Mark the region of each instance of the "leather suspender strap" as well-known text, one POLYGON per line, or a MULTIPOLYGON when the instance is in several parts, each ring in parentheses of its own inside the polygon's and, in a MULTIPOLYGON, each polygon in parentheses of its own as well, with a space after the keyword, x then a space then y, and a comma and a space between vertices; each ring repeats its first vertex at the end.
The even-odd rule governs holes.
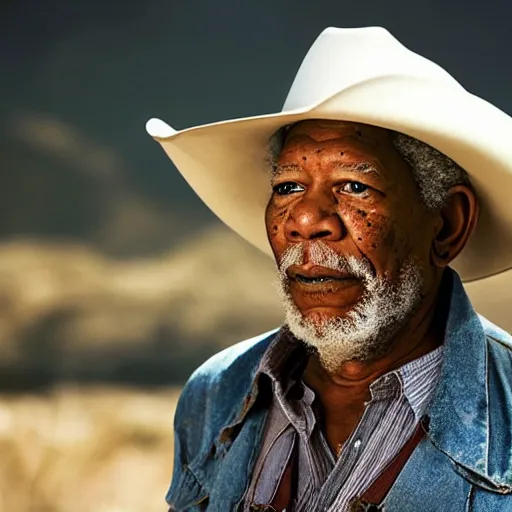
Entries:
POLYGON ((383 471, 361 497, 355 500, 352 504, 351 511, 366 510, 380 510, 377 508, 367 508, 371 505, 379 505, 383 501, 414 450, 425 434, 420 422, 411 437, 383 471))

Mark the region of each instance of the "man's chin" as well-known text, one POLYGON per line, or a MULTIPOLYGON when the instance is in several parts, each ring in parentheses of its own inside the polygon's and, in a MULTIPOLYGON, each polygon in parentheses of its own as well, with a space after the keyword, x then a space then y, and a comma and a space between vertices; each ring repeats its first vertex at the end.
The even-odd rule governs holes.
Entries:
POLYGON ((341 321, 349 318, 349 313, 353 310, 353 306, 344 308, 324 306, 326 307, 322 307, 312 308, 304 312, 301 310, 301 316, 303 320, 312 325, 320 328, 326 324, 336 320, 341 321))
POLYGON ((346 314, 340 315, 338 311, 333 312, 330 308, 318 308, 303 315, 297 311, 287 313, 285 322, 289 330, 296 338, 304 343, 307 349, 314 351, 317 355, 323 367, 328 371, 334 373, 343 364, 349 361, 367 361, 373 359, 386 351, 388 347, 388 337, 376 326, 371 325, 361 326, 357 320, 346 314))

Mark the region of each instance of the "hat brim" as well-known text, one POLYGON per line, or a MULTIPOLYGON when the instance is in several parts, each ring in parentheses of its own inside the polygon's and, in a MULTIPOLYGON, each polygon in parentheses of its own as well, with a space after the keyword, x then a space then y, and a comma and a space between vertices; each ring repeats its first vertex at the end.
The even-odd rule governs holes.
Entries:
POLYGON ((492 322, 508 332, 512 332, 512 315, 510 314, 512 282, 512 269, 493 276, 468 283, 465 283, 464 287, 470 298, 473 306, 477 311, 492 322))
MULTIPOLYGON (((509 140, 512 133, 512 119, 493 105, 459 88, 450 89, 432 80, 405 75, 389 75, 361 82, 337 93, 321 103, 298 110, 213 123, 175 132, 162 122, 153 120, 147 124, 148 132, 158 141, 186 180, 210 209, 224 222, 244 238, 267 254, 271 254, 264 223, 264 212, 270 193, 267 151, 269 137, 282 126, 306 119, 333 119, 358 122, 395 130, 424 141, 451 158, 467 171, 479 198, 480 212, 478 224, 464 251, 452 264, 466 283, 498 274, 503 281, 504 272, 512 268, 512 145, 509 140)), ((484 285, 476 287, 482 293, 484 285)))

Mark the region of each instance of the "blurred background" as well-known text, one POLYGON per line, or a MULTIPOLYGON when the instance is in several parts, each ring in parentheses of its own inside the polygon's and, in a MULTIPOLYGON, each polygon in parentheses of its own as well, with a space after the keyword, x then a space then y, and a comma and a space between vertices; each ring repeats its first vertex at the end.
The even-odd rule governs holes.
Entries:
POLYGON ((144 132, 145 121, 156 115, 176 128, 279 110, 304 54, 323 27, 385 26, 409 47, 443 65, 470 90, 512 114, 510 50, 512 4, 507 0, 474 1, 334 0, 263 0, 242 2, 233 0, 90 0, 84 3, 59 0, 0 0, 0 511, 31 512, 124 512, 165 510, 164 496, 172 471, 172 420, 178 391, 193 369, 219 349, 279 325, 282 313, 272 286, 272 263, 221 225, 199 201, 155 142, 144 132))

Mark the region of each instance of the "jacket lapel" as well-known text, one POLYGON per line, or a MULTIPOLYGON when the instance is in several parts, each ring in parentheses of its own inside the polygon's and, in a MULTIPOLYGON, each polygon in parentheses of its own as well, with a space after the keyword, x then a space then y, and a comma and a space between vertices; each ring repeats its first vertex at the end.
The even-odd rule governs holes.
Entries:
MULTIPOLYGON (((506 425, 501 424, 503 418, 494 415, 490 426, 489 389, 489 367, 495 369, 496 358, 489 359, 489 349, 485 330, 480 319, 473 309, 459 278, 454 272, 450 271, 452 278, 452 289, 449 314, 446 328, 444 361, 439 385, 429 412, 429 437, 435 447, 456 463, 456 470, 469 480, 478 485, 500 493, 504 491, 503 485, 511 491, 510 456, 508 452, 506 468, 502 467, 501 474, 489 472, 489 442, 491 431, 510 431, 511 422, 506 425), (508 477, 502 470, 508 470, 508 477)), ((492 407, 494 412, 503 405, 496 404, 492 407)), ((505 359, 510 361, 510 355, 505 359)), ((507 400, 510 402, 510 392, 507 400)))

